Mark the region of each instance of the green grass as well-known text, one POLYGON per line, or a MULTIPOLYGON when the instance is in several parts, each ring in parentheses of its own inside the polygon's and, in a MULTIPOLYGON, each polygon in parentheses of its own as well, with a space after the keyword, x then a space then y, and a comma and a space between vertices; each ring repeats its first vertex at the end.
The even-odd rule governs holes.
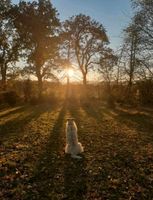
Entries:
POLYGON ((42 200, 59 200, 63 199, 82 200, 104 199, 113 200, 142 200, 140 199, 153 200, 153 112, 151 109, 139 108, 140 109, 117 107, 114 110, 103 105, 94 103, 82 104, 75 100, 71 102, 65 102, 62 104, 54 106, 48 105, 31 106, 27 105, 13 108, 0 108, 0 173, 0 199, 5 200, 9 199, 14 200, 31 200, 35 199, 42 200), (65 138, 65 130, 64 130, 66 118, 70 116, 74 117, 78 126, 78 131, 79 139, 85 149, 82 160, 74 160, 64 154, 65 138))

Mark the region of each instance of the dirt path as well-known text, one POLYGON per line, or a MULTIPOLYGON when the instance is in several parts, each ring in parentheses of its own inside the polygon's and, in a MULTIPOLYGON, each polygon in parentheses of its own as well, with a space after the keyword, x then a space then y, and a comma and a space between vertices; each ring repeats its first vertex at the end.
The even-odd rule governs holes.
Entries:
POLYGON ((88 104, 82 105, 77 102, 68 102, 54 107, 46 106, 17 108, 13 110, 3 110, 0 115, 4 119, 0 121, 1 126, 0 135, 3 135, 0 155, 1 157, 0 164, 1 166, 0 199, 38 199, 42 200, 55 199, 89 200, 98 199, 122 200, 131 199, 145 199, 149 200, 153 199, 153 131, 153 116, 151 111, 144 110, 122 109, 124 108, 109 109, 102 105, 88 104), (79 131, 79 139, 85 147, 85 151, 82 160, 74 160, 64 154, 65 137, 64 126, 68 116, 74 117, 77 123, 79 131))

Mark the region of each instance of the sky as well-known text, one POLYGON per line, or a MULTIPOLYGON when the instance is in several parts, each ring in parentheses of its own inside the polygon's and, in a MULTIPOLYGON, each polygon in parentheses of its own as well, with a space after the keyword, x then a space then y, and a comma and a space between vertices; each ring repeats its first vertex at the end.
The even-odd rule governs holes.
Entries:
MULTIPOLYGON (((123 29, 127 26, 130 21, 132 14, 131 1, 129 0, 52 0, 53 5, 57 10, 59 14, 59 18, 63 21, 74 15, 82 13, 90 16, 94 19, 102 24, 105 28, 110 41, 110 47, 111 47, 115 50, 117 50, 120 45, 122 41, 122 33, 123 29)), ((13 3, 17 3, 20 1, 18 0, 12 0, 13 3)))

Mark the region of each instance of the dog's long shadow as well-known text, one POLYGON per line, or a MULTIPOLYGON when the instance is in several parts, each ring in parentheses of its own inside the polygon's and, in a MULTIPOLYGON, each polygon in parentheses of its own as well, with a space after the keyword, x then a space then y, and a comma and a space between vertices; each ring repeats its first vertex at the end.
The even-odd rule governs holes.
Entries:
MULTIPOLYGON (((72 158, 68 155, 65 155, 64 173, 64 177, 65 195, 65 199, 74 200, 78 200, 86 199, 85 197, 87 189, 86 176, 87 178, 86 169, 86 159, 84 155, 81 155, 82 158, 80 159, 76 159, 72 158)), ((70 102, 69 104, 68 102, 68 109, 71 116, 72 117, 74 117, 78 125, 79 119, 78 107, 73 105, 75 104, 70 102)))

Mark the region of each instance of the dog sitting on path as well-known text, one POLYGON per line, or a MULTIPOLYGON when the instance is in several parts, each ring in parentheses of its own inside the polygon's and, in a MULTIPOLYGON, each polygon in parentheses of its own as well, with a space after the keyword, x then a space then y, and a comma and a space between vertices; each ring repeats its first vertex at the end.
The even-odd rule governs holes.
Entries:
POLYGON ((83 152, 83 148, 81 143, 79 141, 78 143, 77 127, 75 122, 73 118, 69 118, 68 120, 67 118, 66 127, 66 142, 65 153, 70 154, 72 158, 76 158, 80 159, 81 157, 76 154, 79 154, 83 152))

